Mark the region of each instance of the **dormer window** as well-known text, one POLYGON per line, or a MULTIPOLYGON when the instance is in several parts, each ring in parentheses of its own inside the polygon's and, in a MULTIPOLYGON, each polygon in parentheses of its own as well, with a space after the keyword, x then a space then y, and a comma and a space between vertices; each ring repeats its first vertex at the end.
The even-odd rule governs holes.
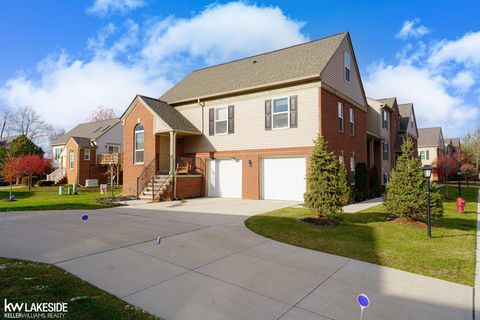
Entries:
POLYGON ((351 69, 351 57, 349 53, 345 51, 344 56, 344 70, 345 82, 346 80, 349 84, 350 83, 351 69))

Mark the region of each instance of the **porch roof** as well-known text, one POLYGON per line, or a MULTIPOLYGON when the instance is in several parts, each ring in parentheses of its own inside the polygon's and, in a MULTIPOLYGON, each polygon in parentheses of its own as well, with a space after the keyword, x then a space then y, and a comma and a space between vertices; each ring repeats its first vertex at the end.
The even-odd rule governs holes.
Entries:
POLYGON ((141 95, 137 95, 129 107, 121 117, 123 119, 135 104, 135 101, 138 99, 156 116, 169 128, 169 131, 174 131, 191 134, 201 134, 201 132, 184 116, 177 110, 173 107, 167 103, 161 100, 141 95))

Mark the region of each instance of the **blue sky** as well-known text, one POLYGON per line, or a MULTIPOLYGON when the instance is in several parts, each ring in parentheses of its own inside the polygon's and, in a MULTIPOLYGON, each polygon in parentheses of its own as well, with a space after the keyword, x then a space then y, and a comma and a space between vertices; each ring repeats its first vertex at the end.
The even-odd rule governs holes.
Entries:
POLYGON ((397 96, 400 102, 413 102, 416 109, 419 126, 443 126, 446 136, 461 135, 477 126, 480 108, 479 72, 480 68, 480 23, 478 19, 480 3, 472 0, 453 6, 447 1, 313 1, 216 2, 204 1, 188 2, 135 0, 57 1, 18 1, 0 1, 0 106, 17 107, 30 104, 40 112, 55 126, 68 128, 85 120, 87 114, 98 105, 108 105, 121 113, 137 92, 157 97, 192 69, 214 64, 290 45, 344 31, 350 31, 367 95, 373 97, 397 96))

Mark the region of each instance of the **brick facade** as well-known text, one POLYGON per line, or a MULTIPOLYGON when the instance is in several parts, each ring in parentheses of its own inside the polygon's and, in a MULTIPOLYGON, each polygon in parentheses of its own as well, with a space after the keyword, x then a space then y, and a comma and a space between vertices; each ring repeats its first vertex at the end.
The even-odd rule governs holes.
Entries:
MULTIPOLYGON (((177 181, 177 197, 184 198, 206 195, 207 191, 206 173, 209 159, 229 159, 234 158, 242 160, 242 199, 261 199, 262 195, 261 184, 262 171, 261 166, 262 158, 271 157, 294 156, 306 156, 308 171, 308 157, 312 151, 313 146, 298 146, 287 148, 277 148, 246 150, 218 151, 183 154, 183 142, 191 137, 185 136, 177 139, 177 157, 195 157, 200 159, 198 167, 205 176, 201 178, 195 178, 179 177, 177 181)), ((343 154, 348 167, 350 156, 354 156, 357 163, 367 162, 366 135, 366 112, 324 89, 319 89, 320 127, 321 133, 328 142, 329 149, 335 152, 337 156, 343 154), (345 133, 338 132, 337 105, 339 101, 344 102, 345 114, 345 133), (349 135, 349 108, 355 108, 355 135, 349 135)), ((141 103, 137 102, 124 119, 124 195, 136 195, 137 178, 142 172, 146 165, 150 164, 159 154, 159 136, 154 134, 154 118, 150 111, 144 107, 141 103), (144 164, 134 164, 134 129, 137 123, 143 123, 145 135, 145 145, 144 164)), ((313 133, 312 140, 316 137, 313 133)))
POLYGON ((320 129, 322 135, 328 143, 328 149, 336 154, 337 157, 343 154, 347 169, 349 169, 350 157, 354 156, 357 163, 367 163, 367 150, 366 145, 367 137, 366 132, 367 116, 366 111, 356 107, 345 100, 322 88, 321 87, 319 96, 320 118, 320 129), (342 102, 344 106, 344 133, 339 132, 338 115, 338 102, 342 102), (354 136, 349 133, 350 108, 354 108, 354 119, 355 125, 354 136))
POLYGON ((99 184, 105 181, 105 177, 100 173, 105 172, 103 168, 96 167, 96 151, 94 147, 90 148, 90 160, 85 160, 85 147, 79 147, 77 143, 72 139, 70 139, 65 146, 66 150, 66 176, 68 184, 74 184, 85 185, 85 180, 90 178, 99 180, 99 184), (73 168, 70 168, 70 152, 73 151, 74 155, 73 168))
POLYGON ((267 149, 245 150, 227 151, 203 153, 189 154, 185 155, 185 157, 199 157, 204 165, 203 171, 207 173, 208 159, 229 159, 234 158, 242 160, 242 198, 256 200, 261 199, 262 194, 261 187, 261 175, 262 177, 261 166, 262 158, 270 157, 291 156, 303 156, 308 157, 311 153, 313 147, 294 147, 290 148, 277 148, 267 149))
POLYGON ((151 163, 159 149, 159 145, 157 137, 154 134, 154 118, 150 111, 145 108, 139 101, 125 118, 124 123, 123 145, 124 147, 123 174, 123 191, 125 195, 136 195, 137 182, 137 178, 142 172, 145 166, 142 164, 134 164, 134 132, 135 126, 140 122, 144 128, 144 164, 147 165, 151 163))

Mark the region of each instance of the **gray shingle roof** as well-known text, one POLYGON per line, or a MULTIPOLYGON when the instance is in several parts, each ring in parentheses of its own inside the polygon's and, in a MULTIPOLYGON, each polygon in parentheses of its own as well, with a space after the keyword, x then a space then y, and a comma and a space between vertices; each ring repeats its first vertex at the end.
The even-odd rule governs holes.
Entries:
POLYGON ((395 97, 389 97, 391 98, 375 99, 378 101, 385 104, 388 107, 392 109, 393 109, 394 104, 396 99, 395 97))
POLYGON ((210 67, 193 71, 164 94, 160 99, 169 103, 194 100, 205 97, 243 90, 251 88, 313 77, 318 77, 329 61, 342 41, 349 33, 341 33, 321 39, 294 46, 210 67))
POLYGON ((408 103, 404 104, 399 104, 398 107, 399 112, 400 116, 400 130, 403 131, 407 130, 409 124, 410 116, 412 112, 413 108, 413 104, 411 103, 408 103))
POLYGON ((81 147, 94 147, 94 146, 89 138, 81 137, 70 137, 81 147))
POLYGON ((442 137, 441 128, 439 127, 434 127, 430 128, 419 128, 418 131, 419 136, 418 139, 418 146, 420 147, 437 146, 445 147, 441 144, 441 135, 442 137))
POLYGON ((57 139, 52 145, 61 144, 66 144, 71 137, 78 137, 87 138, 90 140, 95 140, 119 122, 121 121, 118 118, 107 120, 85 123, 83 123, 78 125, 57 139))
POLYGON ((197 133, 201 133, 198 129, 176 109, 165 102, 160 100, 140 95, 138 96, 161 118, 168 126, 174 130, 192 132, 197 133))

